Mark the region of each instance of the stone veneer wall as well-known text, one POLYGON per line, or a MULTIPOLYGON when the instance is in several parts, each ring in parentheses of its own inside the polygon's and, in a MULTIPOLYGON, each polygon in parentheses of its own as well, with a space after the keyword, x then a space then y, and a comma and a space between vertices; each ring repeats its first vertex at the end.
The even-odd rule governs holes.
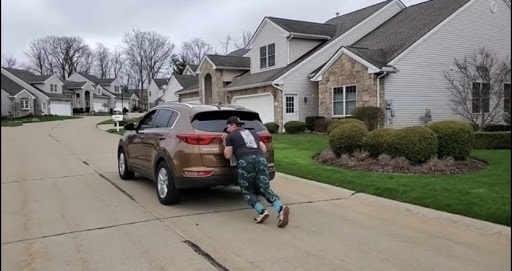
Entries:
POLYGON ((204 79, 207 74, 210 74, 212 77, 212 104, 226 103, 226 98, 224 94, 223 87, 223 78, 221 70, 215 70, 213 66, 209 61, 205 61, 201 67, 199 75, 199 81, 200 97, 202 97, 201 102, 203 102, 204 98, 203 96, 205 91, 204 86, 204 79))
MULTIPOLYGON (((332 91, 333 87, 338 87, 346 85, 357 85, 357 92, 356 101, 357 107, 362 106, 377 106, 377 80, 378 74, 368 74, 368 68, 350 57, 344 54, 324 73, 321 81, 319 81, 319 114, 328 117, 332 117, 332 91)), ((380 105, 383 109, 385 105, 384 98, 384 78, 380 78, 380 105)))
POLYGON ((272 86, 264 86, 262 87, 253 88, 247 89, 228 92, 231 100, 234 98, 232 97, 240 96, 257 94, 264 93, 272 93, 274 100, 274 120, 280 127, 281 131, 283 127, 283 111, 282 98, 283 96, 282 91, 272 86))

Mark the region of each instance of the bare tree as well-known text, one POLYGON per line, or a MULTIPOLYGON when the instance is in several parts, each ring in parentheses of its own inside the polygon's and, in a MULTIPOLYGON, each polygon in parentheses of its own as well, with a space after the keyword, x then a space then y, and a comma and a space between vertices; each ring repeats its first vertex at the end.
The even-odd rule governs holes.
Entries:
POLYGON ((147 74, 148 81, 156 77, 161 73, 166 72, 169 67, 169 63, 173 54, 174 48, 175 50, 175 45, 170 42, 168 37, 162 35, 155 32, 147 32, 146 37, 144 55, 143 53, 145 69, 147 74))
POLYGON ((510 80, 511 70, 510 58, 500 59, 494 54, 488 51, 484 48, 480 48, 473 54, 465 57, 461 60, 455 59, 454 61, 455 69, 444 72, 444 76, 449 84, 448 90, 451 96, 452 109, 454 112, 481 129, 497 120, 502 112, 502 103, 504 99, 504 82, 510 80))
POLYGON ((86 56, 90 53, 90 49, 81 37, 67 37, 49 36, 43 39, 44 47, 44 51, 49 60, 48 62, 50 66, 49 70, 55 73, 58 73, 63 80, 67 79, 72 74, 78 70, 83 59, 86 56))
POLYGON ((11 56, 6 56, 2 55, 2 67, 10 68, 14 68, 18 66, 18 64, 17 60, 14 56, 10 55, 11 56))
POLYGON ((207 43, 203 40, 199 38, 195 38, 190 41, 186 42, 184 42, 181 51, 187 63, 191 63, 198 64, 206 54, 210 53, 213 49, 211 45, 207 43))
POLYGON ((240 37, 235 39, 234 46, 238 49, 245 48, 248 44, 252 36, 252 33, 249 31, 243 30, 240 37))
POLYGON ((219 42, 221 43, 221 47, 224 52, 225 56, 226 55, 230 52, 230 46, 233 39, 232 38, 229 34, 228 34, 223 41, 219 42))
POLYGON ((96 58, 96 54, 93 52, 89 50, 85 53, 85 54, 81 61, 77 70, 79 72, 88 73, 86 74, 91 74, 92 71, 95 63, 96 58))
POLYGON ((50 53, 50 37, 44 37, 46 38, 34 39, 30 44, 29 49, 25 51, 25 55, 26 55, 29 61, 29 69, 39 74, 53 74, 55 70, 54 69, 54 64, 52 61, 50 53))
POLYGON ((108 78, 110 74, 111 70, 111 66, 112 56, 110 50, 101 43, 98 43, 96 48, 95 50, 97 75, 102 79, 108 78))
POLYGON ((129 33, 126 33, 123 41, 125 46, 124 51, 126 59, 128 66, 125 72, 127 79, 129 85, 131 83, 130 79, 136 78, 136 84, 137 88, 143 89, 144 84, 146 80, 145 66, 145 61, 144 56, 147 37, 147 33, 139 30, 133 30, 129 33))
POLYGON ((114 77, 115 78, 119 77, 123 68, 125 60, 123 54, 122 50, 118 47, 116 46, 112 55, 112 60, 111 65, 112 63, 112 69, 114 77))

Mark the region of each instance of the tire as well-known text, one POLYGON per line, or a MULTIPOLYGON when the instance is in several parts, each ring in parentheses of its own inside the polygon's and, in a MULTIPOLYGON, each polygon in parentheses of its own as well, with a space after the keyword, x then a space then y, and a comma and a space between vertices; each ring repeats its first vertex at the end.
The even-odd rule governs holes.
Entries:
POLYGON ((165 161, 159 162, 156 172, 156 190, 157 196, 161 204, 166 205, 171 205, 179 202, 180 198, 179 190, 175 186, 174 181, 173 174, 168 165, 165 161))
POLYGON ((133 179, 134 175, 135 175, 134 172, 133 172, 128 169, 128 165, 125 151, 122 149, 120 149, 118 153, 118 170, 120 178, 124 180, 128 180, 133 179))

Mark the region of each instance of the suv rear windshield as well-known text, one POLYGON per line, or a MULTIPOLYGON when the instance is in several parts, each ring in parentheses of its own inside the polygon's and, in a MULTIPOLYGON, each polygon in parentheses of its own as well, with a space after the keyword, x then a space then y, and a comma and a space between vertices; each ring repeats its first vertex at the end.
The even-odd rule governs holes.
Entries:
POLYGON ((196 129, 204 131, 213 132, 222 132, 226 126, 226 122, 229 117, 235 116, 239 117, 241 121, 245 123, 244 128, 253 130, 257 132, 265 130, 265 126, 262 124, 258 114, 253 112, 233 111, 229 111, 210 111, 197 113, 192 120, 192 126, 196 129))

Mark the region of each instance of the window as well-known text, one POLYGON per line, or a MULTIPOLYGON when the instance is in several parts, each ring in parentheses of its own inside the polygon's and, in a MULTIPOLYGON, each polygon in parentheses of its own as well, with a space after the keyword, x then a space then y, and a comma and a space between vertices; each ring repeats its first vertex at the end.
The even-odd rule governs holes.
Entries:
POLYGON ((50 92, 57 92, 57 85, 55 84, 50 84, 50 92))
POLYGON ((265 126, 262 124, 258 114, 257 113, 240 111, 231 111, 223 110, 221 111, 207 111, 198 113, 193 117, 192 121, 192 125, 195 129, 203 131, 213 132, 217 132, 222 133, 226 125, 226 121, 229 117, 234 116, 238 116, 241 121, 245 123, 244 128, 251 129, 257 132, 265 130, 265 126))
POLYGON ((476 82, 474 84, 473 82, 472 97, 472 112, 475 113, 479 113, 482 111, 485 113, 489 113, 490 109, 490 92, 489 94, 490 87, 490 83, 476 82), (480 107, 482 106, 483 108, 480 107))
POLYGON ((294 98, 296 97, 290 96, 286 96, 285 106, 286 110, 286 113, 294 113, 295 111, 295 103, 294 98))
POLYGON ((115 86, 115 92, 118 93, 120 88, 119 86, 115 86))
POLYGON ((45 110, 47 109, 47 104, 46 103, 42 103, 42 109, 45 110))
POLYGON ((53 86, 55 85, 51 84, 50 85, 50 92, 53 92, 53 86))
POLYGON ((139 128, 140 130, 148 128, 151 128, 153 124, 155 117, 156 110, 155 110, 151 112, 150 112, 146 115, 144 117, 140 122, 139 124, 139 128))
POLYGON ((55 83, 54 88, 54 92, 57 92, 57 85, 55 83))
POLYGON ((149 97, 151 97, 151 91, 149 91, 148 94, 149 97))
POLYGON ((504 112, 511 113, 511 85, 510 83, 506 83, 504 86, 504 112))
POLYGON ((174 111, 168 110, 159 110, 155 120, 154 126, 155 128, 159 128, 172 127, 174 123, 173 122, 171 123, 172 118, 174 114, 176 114, 177 116, 178 113, 174 113, 174 111))
POLYGON ((342 116, 351 115, 353 110, 356 108, 357 96, 357 91, 356 86, 345 86, 341 87, 337 87, 333 88, 333 116, 342 116))
POLYGON ((20 100, 20 106, 22 110, 29 110, 30 108, 30 104, 28 99, 24 98, 20 100))
POLYGON ((260 68, 264 68, 271 67, 275 66, 275 44, 273 43, 266 46, 264 46, 260 47, 260 68))
POLYGON ((101 95, 101 91, 98 87, 97 92, 98 93, 96 94, 101 95))

